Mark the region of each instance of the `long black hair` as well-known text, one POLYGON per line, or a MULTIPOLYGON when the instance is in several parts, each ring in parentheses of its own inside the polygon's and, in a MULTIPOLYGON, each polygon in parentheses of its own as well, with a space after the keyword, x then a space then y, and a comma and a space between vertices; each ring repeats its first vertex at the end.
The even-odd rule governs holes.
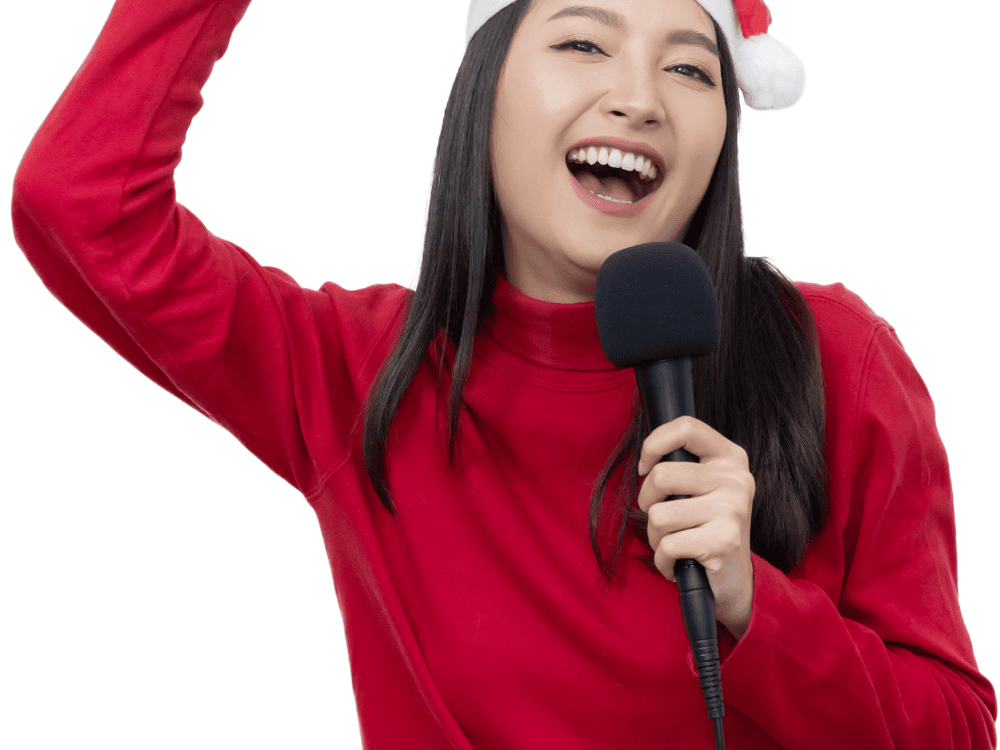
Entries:
MULTIPOLYGON (((787 573, 800 561, 810 540, 822 528, 827 512, 824 448, 825 404, 815 324, 805 300, 789 280, 762 258, 745 257, 737 161, 737 137, 740 109, 734 66, 724 35, 715 21, 727 115, 726 137, 710 183, 683 240, 707 261, 720 303, 722 338, 717 352, 694 361, 695 394, 698 417, 747 452, 756 487, 751 522, 751 550, 787 573)), ((460 426, 463 392, 469 372, 477 324, 490 301, 503 261, 500 212, 494 189, 490 155, 490 137, 498 80, 511 41, 532 0, 517 0, 494 15, 470 40, 447 104, 436 156, 421 271, 405 324, 371 388, 364 411, 363 452, 366 469, 385 509, 396 516, 386 479, 385 456, 390 426, 405 392, 434 340, 438 342, 438 387, 442 384, 446 338, 455 348, 447 400, 449 461, 453 462, 460 426)), ((590 539, 602 577, 612 583, 627 529, 645 542, 648 516, 634 505, 639 451, 645 433, 637 395, 630 425, 595 480, 590 503, 590 539), (601 529, 609 551, 602 550, 601 529)), ((652 554, 639 558, 653 566, 652 554)))

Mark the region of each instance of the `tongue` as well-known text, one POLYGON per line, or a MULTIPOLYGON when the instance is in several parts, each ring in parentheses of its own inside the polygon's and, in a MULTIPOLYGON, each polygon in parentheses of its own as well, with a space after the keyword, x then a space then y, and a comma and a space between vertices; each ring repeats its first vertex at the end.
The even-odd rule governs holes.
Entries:
POLYGON ((593 193, 623 201, 634 201, 634 196, 626 181, 616 176, 599 177, 591 172, 582 172, 577 175, 577 179, 584 188, 593 193))

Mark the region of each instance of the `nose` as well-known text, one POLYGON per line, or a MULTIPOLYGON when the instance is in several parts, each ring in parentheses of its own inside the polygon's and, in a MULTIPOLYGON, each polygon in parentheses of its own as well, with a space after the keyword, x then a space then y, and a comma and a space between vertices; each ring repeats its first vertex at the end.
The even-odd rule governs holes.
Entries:
POLYGON ((650 69, 648 66, 621 60, 613 74, 613 80, 605 98, 604 110, 611 118, 627 121, 633 128, 648 129, 662 124, 666 118, 666 112, 657 84, 657 70, 650 69))

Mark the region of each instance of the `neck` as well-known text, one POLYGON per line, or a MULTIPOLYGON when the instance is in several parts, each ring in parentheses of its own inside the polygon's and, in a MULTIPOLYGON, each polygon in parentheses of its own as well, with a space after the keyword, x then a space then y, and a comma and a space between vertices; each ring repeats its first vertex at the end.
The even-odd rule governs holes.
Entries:
POLYGON ((541 301, 568 304, 587 302, 593 302, 596 282, 596 271, 565 263, 561 264, 546 253, 541 252, 529 253, 511 251, 511 239, 505 227, 503 232, 505 269, 504 275, 511 286, 527 296, 541 301))

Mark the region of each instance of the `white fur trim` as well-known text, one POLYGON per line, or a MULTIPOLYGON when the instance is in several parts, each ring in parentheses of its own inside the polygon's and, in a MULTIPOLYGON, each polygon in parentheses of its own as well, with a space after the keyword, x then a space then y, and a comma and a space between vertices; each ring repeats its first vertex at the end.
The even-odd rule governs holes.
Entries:
POLYGON ((471 0, 467 21, 466 38, 466 45, 483 24, 499 11, 508 5, 512 4, 515 0, 471 0))
POLYGON ((737 18, 732 0, 698 0, 699 3, 721 28, 731 49, 735 55, 735 50, 743 39, 741 27, 737 18))
MULTIPOLYGON (((697 0, 701 5, 716 21, 723 29, 731 48, 735 48, 738 39, 742 39, 742 32, 737 20, 732 0, 697 0)), ((467 19, 466 38, 467 44, 486 21, 506 6, 512 4, 515 0, 471 0, 467 19)))
POLYGON ((769 35, 759 35, 742 41, 734 55, 737 78, 748 106, 759 110, 787 108, 796 103, 803 94, 805 83, 805 71, 802 62, 787 46, 769 35))

